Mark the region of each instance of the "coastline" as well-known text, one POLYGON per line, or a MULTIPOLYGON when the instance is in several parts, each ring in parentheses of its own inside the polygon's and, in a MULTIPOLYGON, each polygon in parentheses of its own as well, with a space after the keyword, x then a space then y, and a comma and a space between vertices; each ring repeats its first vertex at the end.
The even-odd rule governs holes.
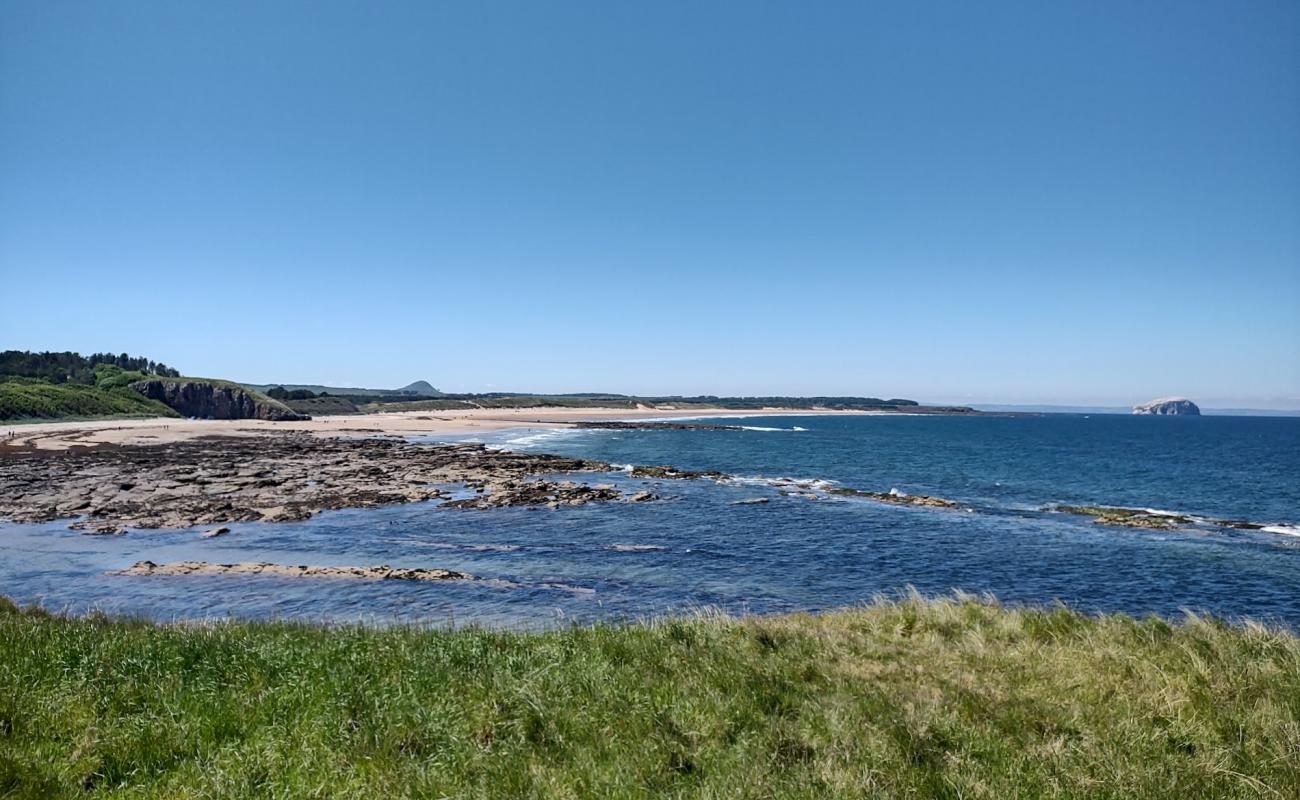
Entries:
POLYGON ((896 415, 903 412, 863 410, 799 409, 738 409, 686 410, 654 408, 590 408, 584 409, 534 407, 514 409, 481 409, 429 412, 410 411, 355 415, 325 415, 304 421, 228 420, 195 420, 170 418, 75 420, 0 425, 0 451, 63 450, 82 447, 169 444, 207 436, 261 436, 292 432, 304 432, 319 436, 395 436, 464 435, 495 432, 511 428, 563 428, 579 422, 612 421, 673 421, 708 418, 750 418, 772 416, 865 416, 896 415))

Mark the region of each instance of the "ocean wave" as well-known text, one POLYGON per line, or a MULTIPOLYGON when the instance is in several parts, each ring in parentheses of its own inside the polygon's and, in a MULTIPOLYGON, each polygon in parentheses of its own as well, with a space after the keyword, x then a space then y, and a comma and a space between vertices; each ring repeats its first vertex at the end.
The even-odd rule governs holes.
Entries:
POLYGON ((664 546, 647 544, 614 544, 606 547, 606 549, 618 552, 639 552, 666 551, 668 548, 664 546))
POLYGON ((555 439, 590 433, 590 429, 570 428, 562 428, 538 430, 534 428, 527 428, 512 434, 508 433, 495 442, 486 445, 486 449, 499 451, 504 450, 531 449, 542 443, 555 439))
POLYGON ((728 424, 731 420, 762 419, 776 417, 784 418, 797 417, 818 417, 823 415, 816 413, 800 413, 801 410, 793 410, 789 412, 773 413, 725 414, 696 414, 684 413, 680 415, 647 417, 641 418, 626 418, 627 422, 645 423, 664 422, 691 422, 703 420, 715 420, 722 424, 728 424))
POLYGON ((538 588, 571 592, 575 594, 592 595, 596 594, 596 589, 587 587, 583 587, 560 583, 549 582, 547 583, 534 584, 534 588, 538 588))
POLYGON ((1260 530, 1270 533, 1284 535, 1300 537, 1300 525, 1280 525, 1269 525, 1263 526, 1260 530))
POLYGON ((1212 517, 1191 513, 1152 508, 1099 505, 1083 505, 1057 504, 1041 509, 1050 512, 1063 512, 1094 518, 1094 522, 1124 527, 1132 527, 1194 530, 1208 528, 1241 530, 1300 537, 1300 526, 1284 523, 1268 523, 1244 519, 1228 519, 1212 517))
POLYGON ((771 477, 767 476, 725 476, 717 479, 717 483, 724 484, 762 486, 781 489, 795 488, 805 490, 825 490, 837 485, 837 481, 819 478, 798 478, 782 476, 771 477))
POLYGON ((1177 518, 1195 518, 1194 515, 1185 514, 1178 512, 1152 508, 1143 508, 1141 510, 1148 514, 1155 516, 1177 518))
POLYGON ((475 552, 514 552, 522 549, 522 545, 483 543, 469 543, 431 542, 414 539, 385 539, 384 542, 437 549, 460 550, 475 552))

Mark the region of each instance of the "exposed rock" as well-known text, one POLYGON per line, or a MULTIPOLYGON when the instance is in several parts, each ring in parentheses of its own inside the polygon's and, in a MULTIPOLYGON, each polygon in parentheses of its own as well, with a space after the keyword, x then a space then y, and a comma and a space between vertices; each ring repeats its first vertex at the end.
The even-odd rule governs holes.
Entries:
POLYGON ((1113 526, 1154 529, 1171 529, 1193 522, 1191 518, 1177 514, 1157 513, 1143 509, 1102 506, 1084 506, 1058 505, 1049 510, 1094 517, 1094 523, 1113 526))
POLYGON ((20 522, 40 522, 79 517, 72 527, 115 534, 125 527, 145 529, 227 524, 234 522, 301 520, 321 510, 446 499, 446 485, 463 485, 480 493, 461 507, 488 508, 508 505, 575 504, 624 498, 611 484, 595 487, 564 481, 530 480, 536 476, 575 472, 613 471, 606 463, 547 455, 488 450, 481 445, 420 446, 392 439, 326 439, 303 434, 279 434, 255 437, 210 437, 168 444, 122 448, 106 447, 83 451, 42 451, 0 455, 0 517, 20 522))
POLYGON ((1211 520, 1210 523, 1226 528, 1231 528, 1245 530, 1262 530, 1268 527, 1266 524, 1239 520, 1211 520))
POLYGON ((185 416, 216 419, 259 419, 275 421, 306 420, 311 418, 297 413, 282 404, 234 384, 214 381, 177 379, 149 379, 130 383, 130 388, 154 400, 160 401, 185 416))
POLYGON ((763 497, 758 498, 751 498, 734 501, 729 505, 746 505, 765 504, 769 502, 769 498, 763 497))
POLYGON ((298 507, 293 507, 286 505, 280 505, 262 510, 260 520, 268 522, 298 521, 311 517, 311 511, 298 507))
POLYGON ((566 481, 528 480, 488 484, 486 491, 473 497, 450 501, 444 504, 446 507, 483 509, 510 506, 544 506, 555 508, 565 505, 580 505, 591 502, 619 500, 623 496, 615 489, 592 486, 566 481))
POLYGON ((230 529, 229 527, 221 526, 207 530, 199 535, 203 538, 215 538, 229 533, 230 529))
POLYGON ((126 528, 120 525, 112 523, 86 524, 84 523, 75 523, 69 526, 72 529, 79 529, 88 535, 121 535, 126 532, 126 528))
POLYGON ((911 495, 892 489, 888 492, 878 492, 862 490, 845 487, 835 487, 828 490, 830 494, 868 498, 880 502, 898 505, 908 505, 924 507, 951 508, 960 508, 961 504, 944 498, 922 495, 911 495))
POLYGON ((660 465, 656 466, 634 466, 629 473, 632 478, 689 479, 708 478, 713 479, 725 477, 724 473, 716 471, 703 471, 683 470, 667 465, 660 465))
POLYGON ((474 580, 473 575, 442 569, 408 568, 395 568, 384 565, 368 567, 289 566, 264 563, 217 564, 193 561, 158 564, 144 559, 125 569, 108 573, 123 576, 188 575, 258 575, 319 578, 350 578, 380 580, 432 581, 455 580, 474 580))
POLYGON ((1149 402, 1135 406, 1132 413, 1136 415, 1176 415, 1199 416, 1201 412, 1198 406, 1188 399, 1179 397, 1170 397, 1153 400, 1149 402))

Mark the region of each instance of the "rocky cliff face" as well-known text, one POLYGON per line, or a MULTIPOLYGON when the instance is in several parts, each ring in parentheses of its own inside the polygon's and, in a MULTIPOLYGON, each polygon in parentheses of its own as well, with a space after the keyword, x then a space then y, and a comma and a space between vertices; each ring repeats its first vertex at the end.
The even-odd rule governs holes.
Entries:
POLYGON ((1200 409, 1196 404, 1185 398, 1174 397, 1170 398, 1162 398, 1138 405, 1133 408, 1133 414, 1144 415, 1200 415, 1200 409))
POLYGON ((191 380, 149 379, 130 384, 130 388, 151 399, 158 400, 185 416, 218 419, 258 419, 278 421, 307 420, 309 416, 296 413, 281 404, 260 397, 239 386, 215 382, 191 380))

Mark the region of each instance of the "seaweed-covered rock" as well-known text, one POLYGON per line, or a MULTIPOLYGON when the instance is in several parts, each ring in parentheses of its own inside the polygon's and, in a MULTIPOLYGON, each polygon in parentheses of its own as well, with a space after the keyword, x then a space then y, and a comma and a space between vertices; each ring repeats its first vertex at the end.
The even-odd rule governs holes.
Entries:
POLYGON ((1167 530, 1191 523, 1191 519, 1183 515, 1123 507, 1101 506, 1056 505, 1050 509, 1054 511, 1092 517, 1096 524, 1113 526, 1167 530))

